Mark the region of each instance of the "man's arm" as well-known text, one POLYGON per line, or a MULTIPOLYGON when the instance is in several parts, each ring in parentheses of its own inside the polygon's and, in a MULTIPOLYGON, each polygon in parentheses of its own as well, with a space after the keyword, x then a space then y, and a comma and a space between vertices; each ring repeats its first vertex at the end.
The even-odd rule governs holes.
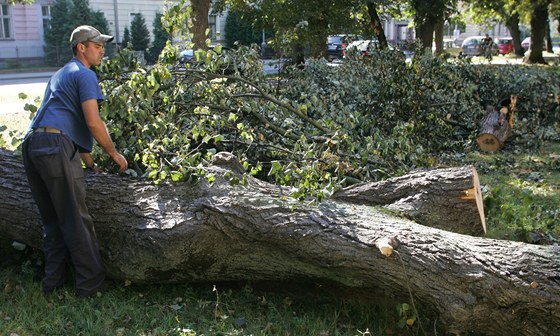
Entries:
POLYGON ((96 99, 91 99, 82 103, 82 108, 87 125, 91 133, 97 142, 119 166, 119 172, 122 172, 128 168, 128 164, 125 158, 116 150, 105 125, 99 114, 99 107, 96 99))

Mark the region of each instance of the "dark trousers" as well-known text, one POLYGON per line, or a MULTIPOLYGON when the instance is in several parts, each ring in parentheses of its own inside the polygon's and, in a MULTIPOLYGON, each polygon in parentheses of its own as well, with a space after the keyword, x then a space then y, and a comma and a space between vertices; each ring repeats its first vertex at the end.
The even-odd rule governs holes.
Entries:
POLYGON ((38 207, 44 227, 43 249, 45 258, 45 273, 42 282, 43 291, 47 293, 62 285, 64 281, 67 262, 73 263, 75 274, 75 287, 79 296, 87 296, 93 293, 103 282, 105 278, 105 273, 96 238, 92 220, 85 204, 85 188, 84 175, 79 154, 76 147, 68 137, 62 134, 41 132, 36 132, 28 135, 23 144, 23 160, 28 180, 34 200, 38 207))

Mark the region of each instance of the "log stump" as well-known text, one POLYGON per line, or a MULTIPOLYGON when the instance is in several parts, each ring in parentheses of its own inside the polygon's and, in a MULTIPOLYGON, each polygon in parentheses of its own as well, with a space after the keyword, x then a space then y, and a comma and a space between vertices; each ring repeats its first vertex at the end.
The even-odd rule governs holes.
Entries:
POLYGON ((514 111, 517 100, 517 96, 510 96, 512 97, 500 101, 497 107, 489 106, 487 107, 486 114, 481 121, 481 130, 477 138, 477 142, 481 150, 491 152, 496 152, 502 148, 506 140, 510 137, 513 126, 513 121, 514 111))

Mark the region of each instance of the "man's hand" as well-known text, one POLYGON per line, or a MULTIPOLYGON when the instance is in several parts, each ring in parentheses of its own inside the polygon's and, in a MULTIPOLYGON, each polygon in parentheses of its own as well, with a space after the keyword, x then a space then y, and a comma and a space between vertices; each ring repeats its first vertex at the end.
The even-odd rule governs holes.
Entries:
POLYGON ((113 161, 119 166, 119 173, 120 173, 124 172, 127 168, 128 167, 128 163, 124 156, 121 154, 117 152, 114 156, 112 156, 113 161))

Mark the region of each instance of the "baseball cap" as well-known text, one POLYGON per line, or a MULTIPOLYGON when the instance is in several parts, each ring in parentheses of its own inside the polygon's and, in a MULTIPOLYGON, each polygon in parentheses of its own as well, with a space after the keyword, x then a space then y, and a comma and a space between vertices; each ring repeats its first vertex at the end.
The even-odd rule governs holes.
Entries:
POLYGON ((83 25, 74 29, 72 33, 70 38, 71 46, 74 47, 79 43, 83 43, 87 41, 91 41, 97 43, 102 43, 109 42, 113 40, 113 36, 102 34, 95 28, 91 26, 87 25, 83 25))

